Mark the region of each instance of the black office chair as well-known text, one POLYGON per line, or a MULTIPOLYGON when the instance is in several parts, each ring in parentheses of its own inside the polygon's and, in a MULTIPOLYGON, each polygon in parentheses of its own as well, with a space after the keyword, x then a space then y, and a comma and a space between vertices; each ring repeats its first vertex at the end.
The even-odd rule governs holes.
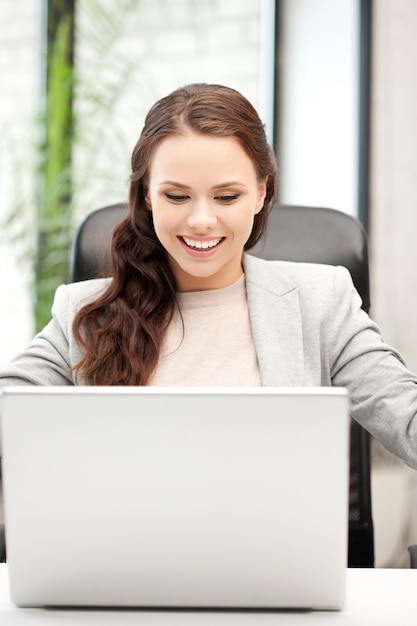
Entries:
MULTIPOLYGON (((6 562, 6 555, 5 536, 5 528, 3 523, 0 523, 0 563, 6 562)), ((2 478, 2 473, 1 460, 0 458, 0 482, 2 478)))
MULTIPOLYGON (((349 269, 354 283, 363 300, 363 309, 369 311, 370 299, 368 258, 366 233, 358 220, 343 213, 329 209, 280 205, 272 209, 267 237, 253 249, 252 253, 265 259, 314 262, 345 266, 349 269)), ((351 426, 349 522, 349 544, 348 563, 350 567, 374 567, 374 540, 371 504, 370 455, 370 436, 360 425, 352 421, 351 426)), ((90 214, 79 227, 73 243, 71 259, 71 281, 78 281, 96 277, 100 274, 105 274, 108 267, 108 249, 114 225, 126 215, 127 204, 118 204, 99 209, 90 214)))
POLYGON ((417 545, 415 545, 408 547, 408 548, 410 559, 410 567, 414 569, 417 569, 417 545))
POLYGON ((0 524, 0 563, 2 563, 6 562, 6 557, 5 538, 5 531, 4 524, 0 524))

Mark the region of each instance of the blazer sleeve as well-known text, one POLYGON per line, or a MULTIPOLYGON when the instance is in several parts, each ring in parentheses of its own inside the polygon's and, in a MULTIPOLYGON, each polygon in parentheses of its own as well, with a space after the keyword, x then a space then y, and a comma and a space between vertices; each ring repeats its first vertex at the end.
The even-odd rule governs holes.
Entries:
POLYGON ((338 268, 334 275, 334 300, 333 321, 329 343, 332 384, 345 387, 349 390, 352 404, 352 417, 384 444, 386 448, 401 458, 412 467, 417 468, 417 377, 407 369, 400 354, 384 342, 378 327, 361 308, 361 300, 354 287, 348 271, 343 268, 338 268))
POLYGON ((68 330, 68 294, 65 286, 60 286, 56 292, 52 309, 52 317, 50 321, 33 339, 25 351, 18 355, 5 367, 0 370, 0 386, 13 385, 69 385, 73 384, 71 369, 68 330))
POLYGON ((66 385, 83 384, 82 379, 75 382, 75 378, 71 368, 82 358, 82 352, 72 336, 72 325, 75 314, 83 305, 97 297, 108 282, 105 278, 66 285, 62 285, 57 289, 52 307, 52 316, 50 322, 33 339, 26 350, 18 356, 5 367, 0 370, 0 386, 13 385, 66 385))

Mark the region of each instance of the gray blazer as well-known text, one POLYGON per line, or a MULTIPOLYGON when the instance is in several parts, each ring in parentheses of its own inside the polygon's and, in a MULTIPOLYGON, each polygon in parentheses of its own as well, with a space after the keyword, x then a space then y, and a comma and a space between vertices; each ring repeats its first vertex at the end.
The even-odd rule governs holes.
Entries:
MULTIPOLYGON (((417 377, 407 370, 399 354, 384 342, 376 325, 361 308, 361 301, 353 285, 348 271, 340 267, 261 260, 245 254, 244 263, 250 321, 261 374, 262 386, 342 386, 348 389, 351 397, 352 417, 364 426, 391 451, 413 467, 417 467, 417 377)), ((60 286, 53 304, 51 321, 34 339, 27 350, 0 372, 0 384, 69 385, 76 383, 69 369, 79 361, 81 352, 72 335, 72 322, 75 312, 104 289, 108 278, 60 286)))

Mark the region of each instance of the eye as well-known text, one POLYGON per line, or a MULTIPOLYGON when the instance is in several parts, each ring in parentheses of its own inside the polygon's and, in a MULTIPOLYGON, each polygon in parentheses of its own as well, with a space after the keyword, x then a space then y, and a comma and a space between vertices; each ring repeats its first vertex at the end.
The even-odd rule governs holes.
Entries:
POLYGON ((239 198, 240 194, 222 194, 224 195, 216 196, 215 199, 220 201, 221 202, 226 204, 231 203, 235 201, 239 198))
POLYGON ((182 203, 188 200, 189 196, 181 194, 167 193, 165 193, 165 197, 170 201, 176 203, 182 203))

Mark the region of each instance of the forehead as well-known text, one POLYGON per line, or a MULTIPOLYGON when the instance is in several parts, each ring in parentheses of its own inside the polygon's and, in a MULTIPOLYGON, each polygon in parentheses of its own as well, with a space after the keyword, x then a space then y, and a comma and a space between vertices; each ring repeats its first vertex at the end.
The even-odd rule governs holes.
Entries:
POLYGON ((252 161, 237 139, 233 137, 220 137, 189 132, 183 135, 173 135, 162 140, 155 150, 151 160, 149 171, 151 176, 170 175, 183 170, 191 175, 198 171, 202 173, 214 170, 224 171, 224 175, 247 176, 257 174, 252 161))

